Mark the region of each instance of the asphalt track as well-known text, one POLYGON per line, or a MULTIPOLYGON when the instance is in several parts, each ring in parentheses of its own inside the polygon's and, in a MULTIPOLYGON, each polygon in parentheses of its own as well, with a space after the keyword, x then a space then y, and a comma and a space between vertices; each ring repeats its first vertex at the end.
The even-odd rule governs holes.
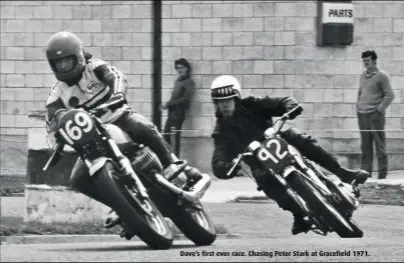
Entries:
POLYGON ((77 243, 47 244, 11 244, 1 245, 1 261, 23 261, 28 262, 73 261, 77 262, 102 261, 112 262, 123 261, 131 262, 146 261, 229 261, 233 262, 242 261, 287 261, 294 262, 317 261, 345 261, 374 262, 393 261, 402 262, 404 258, 404 207, 394 206, 362 205, 355 215, 355 219, 365 232, 365 237, 361 239, 342 239, 333 233, 326 236, 319 236, 313 233, 294 236, 290 235, 291 215, 281 210, 274 204, 205 204, 216 224, 225 224, 231 233, 236 233, 242 236, 238 239, 219 239, 211 246, 197 247, 188 241, 175 241, 173 246, 170 250, 156 251, 149 249, 144 243, 136 241, 77 243), (249 251, 261 252, 261 256, 255 256, 249 251), (331 252, 336 254, 326 254, 331 252))

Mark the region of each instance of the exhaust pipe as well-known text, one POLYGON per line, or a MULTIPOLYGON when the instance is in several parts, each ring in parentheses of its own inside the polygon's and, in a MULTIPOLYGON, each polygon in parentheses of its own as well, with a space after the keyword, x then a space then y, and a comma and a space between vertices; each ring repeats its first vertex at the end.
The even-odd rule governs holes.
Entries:
POLYGON ((205 173, 203 173, 201 174, 202 178, 199 179, 196 184, 192 187, 190 191, 183 191, 184 193, 184 195, 189 195, 193 197, 191 198, 195 198, 199 200, 203 197, 207 189, 210 187, 211 183, 211 179, 209 175, 205 173))
POLYGON ((208 188, 210 187, 211 181, 210 176, 207 174, 202 174, 202 178, 198 181, 192 189, 191 191, 185 191, 169 182, 166 178, 164 178, 161 174, 155 173, 155 177, 158 182, 166 187, 176 194, 183 197, 188 201, 194 203, 198 202, 203 196, 208 188))

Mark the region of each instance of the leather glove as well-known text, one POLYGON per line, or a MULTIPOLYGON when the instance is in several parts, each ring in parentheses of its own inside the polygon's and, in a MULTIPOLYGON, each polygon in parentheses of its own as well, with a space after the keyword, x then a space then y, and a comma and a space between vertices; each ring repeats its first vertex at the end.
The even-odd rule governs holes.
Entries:
POLYGON ((293 120, 294 119, 299 115, 302 114, 303 110, 303 108, 300 104, 298 107, 298 108, 289 115, 290 116, 289 118, 293 120))
POLYGON ((303 107, 301 105, 295 104, 290 104, 285 107, 286 108, 286 112, 288 112, 292 110, 297 107, 299 107, 293 111, 293 112, 289 114, 289 119, 292 120, 294 119, 303 112, 303 107))

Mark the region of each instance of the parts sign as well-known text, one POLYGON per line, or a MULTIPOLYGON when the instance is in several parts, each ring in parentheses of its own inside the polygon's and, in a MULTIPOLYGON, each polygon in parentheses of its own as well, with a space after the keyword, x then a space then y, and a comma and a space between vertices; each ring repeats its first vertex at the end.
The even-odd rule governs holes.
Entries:
POLYGON ((354 13, 353 4, 351 3, 339 3, 323 2, 322 13, 322 23, 325 24, 330 23, 334 23, 353 24, 354 20, 354 13))

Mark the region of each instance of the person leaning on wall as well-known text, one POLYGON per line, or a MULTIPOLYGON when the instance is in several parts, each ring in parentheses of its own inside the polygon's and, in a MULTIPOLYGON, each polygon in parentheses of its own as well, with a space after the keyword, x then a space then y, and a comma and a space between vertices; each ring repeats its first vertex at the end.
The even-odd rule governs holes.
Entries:
POLYGON ((195 88, 195 84, 191 76, 191 72, 192 68, 189 62, 185 58, 181 58, 174 61, 174 66, 178 74, 178 76, 176 80, 172 91, 170 100, 163 105, 162 108, 164 110, 168 110, 168 117, 165 124, 164 131, 164 138, 174 149, 173 149, 178 158, 180 154, 180 145, 181 129, 183 124, 193 96, 195 88), (175 132, 175 142, 172 141, 172 133, 175 132), (173 132, 172 128, 175 129, 173 132))
POLYGON ((361 74, 357 100, 357 107, 358 125, 360 130, 361 140, 362 162, 362 169, 368 171, 370 176, 372 175, 373 159, 373 144, 374 142, 378 163, 378 179, 386 179, 388 171, 388 159, 386 151, 386 139, 385 134, 386 110, 395 98, 390 82, 390 76, 383 70, 378 68, 377 63, 378 56, 374 50, 369 50, 362 53, 362 59, 366 70, 361 74))

